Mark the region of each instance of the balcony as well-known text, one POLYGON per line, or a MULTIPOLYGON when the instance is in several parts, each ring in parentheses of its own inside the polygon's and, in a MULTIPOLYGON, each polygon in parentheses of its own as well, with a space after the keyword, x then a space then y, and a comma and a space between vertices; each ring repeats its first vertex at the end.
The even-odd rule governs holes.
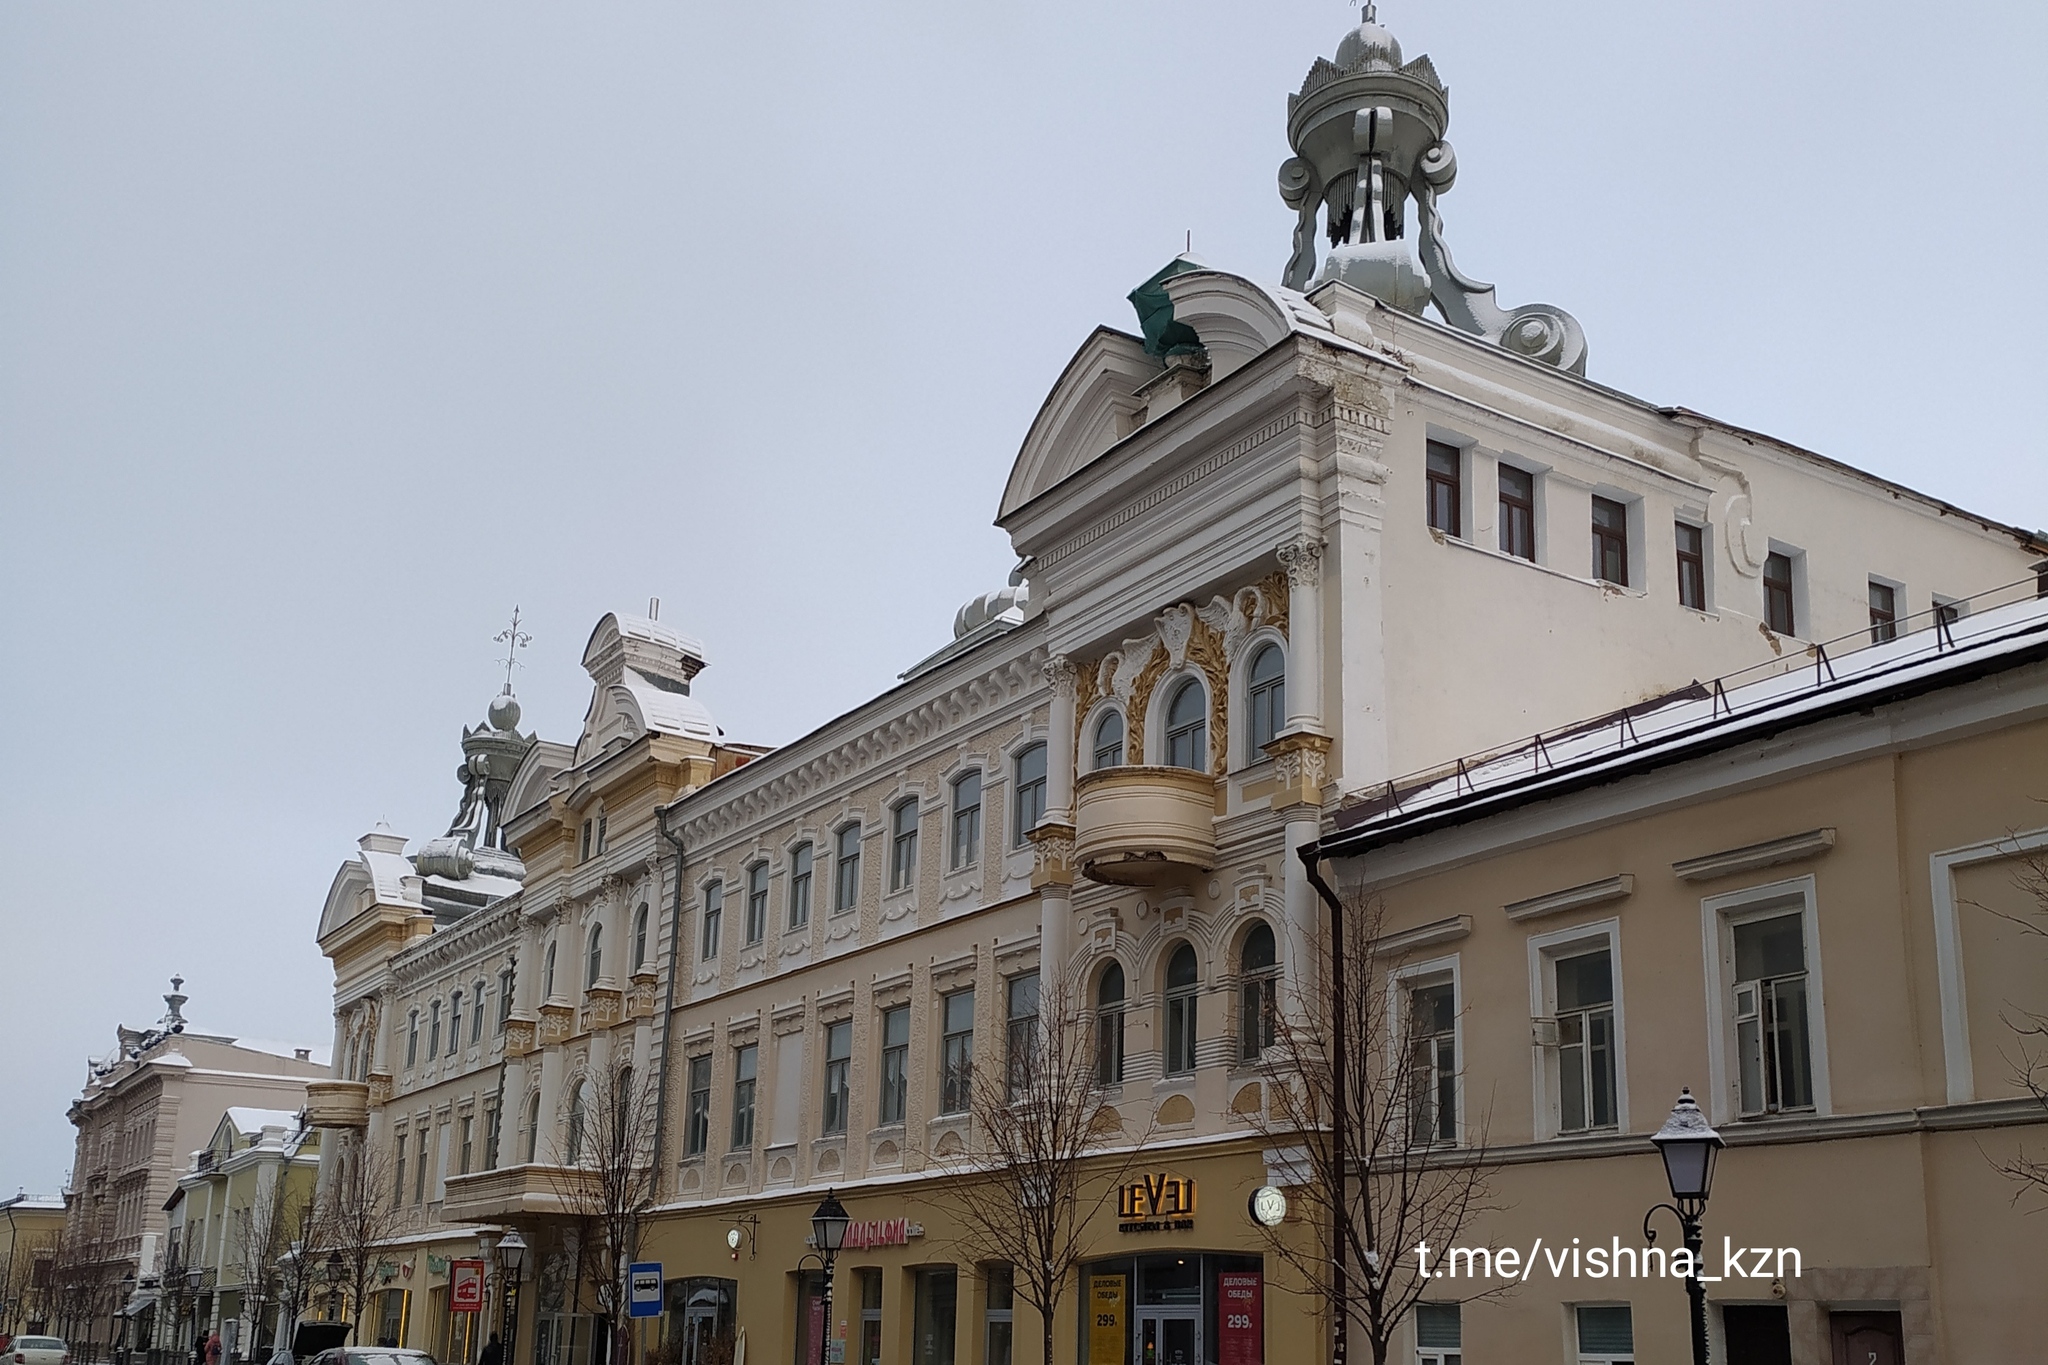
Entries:
POLYGON ((1216 854, 1214 828, 1217 784, 1209 774, 1179 767, 1123 766, 1090 772, 1076 780, 1075 859, 1084 875, 1098 882, 1128 886, 1155 886, 1179 883, 1213 868, 1216 854))
POLYGON ((588 1208, 597 1197, 598 1172, 591 1168, 528 1164, 447 1177, 442 1208, 443 1222, 499 1221, 524 1217, 555 1217, 573 1215, 580 1208, 588 1208))
POLYGON ((313 1080, 307 1084, 307 1121, 310 1126, 325 1128, 363 1128, 367 1126, 369 1106, 369 1086, 363 1082, 335 1080, 313 1080))

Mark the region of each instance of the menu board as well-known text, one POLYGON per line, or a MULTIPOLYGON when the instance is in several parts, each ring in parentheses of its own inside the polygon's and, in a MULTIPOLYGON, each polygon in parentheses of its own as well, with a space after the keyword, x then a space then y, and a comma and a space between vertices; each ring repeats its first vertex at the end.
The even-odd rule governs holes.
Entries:
POLYGON ((1125 1365, 1129 1335, 1127 1319, 1127 1277, 1123 1275, 1095 1275, 1089 1281, 1089 1348, 1088 1365, 1125 1365))
POLYGON ((1262 1275, 1257 1272, 1225 1272, 1218 1275, 1218 1365, 1263 1365, 1262 1299, 1262 1275))

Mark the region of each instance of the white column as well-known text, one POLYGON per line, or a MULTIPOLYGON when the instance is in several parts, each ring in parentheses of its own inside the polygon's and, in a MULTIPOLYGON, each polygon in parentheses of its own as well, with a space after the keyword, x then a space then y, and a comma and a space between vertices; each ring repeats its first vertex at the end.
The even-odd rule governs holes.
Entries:
POLYGON ((1278 553, 1289 579, 1289 656, 1286 683, 1287 716, 1285 729, 1323 733, 1321 697, 1323 668, 1321 649, 1323 631, 1321 581, 1324 545, 1320 540, 1305 537, 1281 547, 1278 553))
MULTIPOLYGON (((1058 882, 1050 882, 1040 888, 1041 910, 1040 965, 1042 989, 1048 991, 1066 981, 1073 950, 1071 940, 1071 886, 1058 882)), ((1068 1008, 1079 1008, 1078 998, 1068 998, 1068 1008)))
POLYGON ((1317 979, 1317 948, 1319 940, 1320 902, 1296 850, 1319 837, 1320 821, 1318 808, 1298 805, 1289 811, 1285 829, 1284 875, 1283 882, 1286 922, 1280 946, 1282 974, 1295 992, 1314 990, 1317 979))
POLYGON ((1076 757, 1076 668, 1066 656, 1054 656, 1045 663, 1044 670, 1051 692, 1047 745, 1047 775, 1045 823, 1072 824, 1076 757))

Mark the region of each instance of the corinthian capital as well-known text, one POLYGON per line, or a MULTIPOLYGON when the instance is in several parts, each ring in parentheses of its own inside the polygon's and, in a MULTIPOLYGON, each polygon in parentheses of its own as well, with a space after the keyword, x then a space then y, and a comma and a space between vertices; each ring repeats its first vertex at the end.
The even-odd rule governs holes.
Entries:
POLYGON ((1071 659, 1063 655, 1055 655, 1046 660, 1043 666, 1043 672, 1055 698, 1064 701, 1072 701, 1076 695, 1078 672, 1071 659))
POLYGON ((1287 571, 1290 585, 1295 587, 1312 586, 1320 582, 1321 562, 1326 544, 1320 540, 1303 537, 1278 548, 1278 559, 1287 571))

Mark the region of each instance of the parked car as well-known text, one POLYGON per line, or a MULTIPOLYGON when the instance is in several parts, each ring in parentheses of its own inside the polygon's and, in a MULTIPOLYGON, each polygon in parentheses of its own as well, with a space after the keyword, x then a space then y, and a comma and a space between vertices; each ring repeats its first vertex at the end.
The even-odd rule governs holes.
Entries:
POLYGON ((326 1350, 314 1357, 308 1365, 437 1365, 432 1356, 427 1352, 405 1348, 374 1346, 352 1346, 326 1350))
POLYGON ((15 1338, 8 1352, 8 1358, 16 1365, 68 1365, 71 1359, 68 1344, 58 1337, 25 1335, 15 1338))

